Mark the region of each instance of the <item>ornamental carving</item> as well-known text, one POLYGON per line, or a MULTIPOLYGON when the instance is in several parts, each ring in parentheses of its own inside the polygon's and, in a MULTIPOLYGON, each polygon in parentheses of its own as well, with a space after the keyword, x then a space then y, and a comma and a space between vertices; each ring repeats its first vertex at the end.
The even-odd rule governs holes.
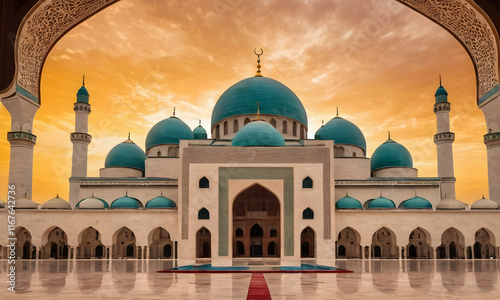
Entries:
POLYGON ((398 0, 436 22, 451 32, 461 41, 468 51, 477 69, 478 83, 478 98, 482 97, 498 85, 498 50, 494 34, 486 20, 469 4, 464 1, 450 0, 398 0))
POLYGON ((24 25, 18 40, 17 56, 18 66, 18 74, 17 83, 33 95, 39 98, 39 84, 42 66, 45 59, 52 46, 67 32, 76 25, 110 4, 119 0, 53 0, 51 1, 44 1, 28 19, 24 25))
MULTIPOLYGON (((34 13, 29 16, 21 31, 18 41, 17 53, 18 71, 17 84, 35 96, 39 98, 39 81, 44 60, 53 45, 67 32, 76 25, 112 3, 118 2, 120 0, 43 0, 34 13)), ((488 23, 474 8, 464 1, 450 0, 398 0, 435 21, 453 33, 467 48, 477 69, 478 81, 478 97, 483 96, 498 85, 497 62, 498 57, 495 38, 488 23)))

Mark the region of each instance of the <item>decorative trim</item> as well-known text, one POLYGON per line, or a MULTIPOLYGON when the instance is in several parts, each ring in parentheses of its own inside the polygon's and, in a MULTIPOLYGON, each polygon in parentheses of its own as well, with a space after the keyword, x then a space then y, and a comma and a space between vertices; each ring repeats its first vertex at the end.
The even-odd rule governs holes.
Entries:
POLYGON ((479 98, 479 104, 481 104, 488 100, 489 99, 494 95, 499 92, 500 92, 500 85, 496 85, 495 87, 486 93, 486 94, 479 98))
POLYGON ((493 30, 486 19, 471 5, 465 1, 449 0, 397 0, 400 2, 412 8, 438 24, 447 30, 452 34, 460 41, 469 54, 475 67, 477 75, 478 93, 478 106, 484 97, 499 84, 498 67, 498 51, 495 36, 493 30))
MULTIPOLYGON (((47 55, 53 46, 61 37, 78 24, 109 5, 119 0, 52 0, 50 1, 44 1, 27 17, 17 38, 17 61, 18 65, 17 84, 34 97, 39 97, 39 87, 41 71, 47 55)), ((39 103, 38 99, 29 98, 39 103)))
POLYGON ((294 209, 293 172, 293 168, 289 167, 270 167, 266 168, 246 167, 219 167, 219 221, 219 256, 228 256, 229 238, 229 196, 228 185, 229 179, 280 179, 284 181, 284 192, 283 207, 279 210, 283 209, 284 214, 284 256, 294 256, 294 219, 293 215, 294 209))
POLYGON ((33 101, 38 104, 39 104, 39 102, 38 98, 20 86, 16 84, 16 93, 21 95, 33 101))
POLYGON ((70 138, 72 142, 77 141, 82 141, 87 143, 91 143, 92 137, 92 136, 86 133, 82 133, 76 132, 70 134, 70 138))
POLYGON ((442 133, 435 134, 434 137, 434 141, 435 143, 452 142, 455 140, 455 134, 451 132, 440 132, 442 133))
POLYGON ((37 136, 27 132, 19 131, 15 131, 17 132, 8 132, 7 134, 7 138, 11 145, 12 146, 27 146, 31 148, 33 148, 36 143, 37 136))
POLYGON ((346 186, 405 186, 409 185, 414 186, 439 186, 440 178, 436 178, 435 180, 418 180, 412 181, 404 180, 406 181, 390 180, 386 181, 368 180, 357 181, 339 180, 335 181, 335 187, 346 186))
POLYGON ((487 149, 493 148, 499 146, 500 146, 500 132, 495 132, 497 133, 491 133, 484 135, 484 142, 487 147, 487 149))

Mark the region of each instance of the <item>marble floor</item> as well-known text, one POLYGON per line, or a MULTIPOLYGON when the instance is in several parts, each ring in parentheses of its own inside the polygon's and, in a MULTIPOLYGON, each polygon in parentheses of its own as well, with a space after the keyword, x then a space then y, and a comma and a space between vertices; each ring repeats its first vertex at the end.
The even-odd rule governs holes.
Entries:
MULTIPOLYGON (((7 261, 3 260, 0 264, 0 299, 52 299, 56 297, 63 299, 148 299, 171 297, 175 299, 246 299, 252 274, 173 274, 155 272, 175 266, 176 262, 171 260, 60 260, 16 261, 16 293, 12 293, 7 290, 7 261)), ((500 286, 498 279, 500 268, 500 261, 495 260, 332 260, 330 265, 354 271, 353 273, 333 274, 296 273, 264 274, 272 299, 422 299, 500 299, 500 286)))

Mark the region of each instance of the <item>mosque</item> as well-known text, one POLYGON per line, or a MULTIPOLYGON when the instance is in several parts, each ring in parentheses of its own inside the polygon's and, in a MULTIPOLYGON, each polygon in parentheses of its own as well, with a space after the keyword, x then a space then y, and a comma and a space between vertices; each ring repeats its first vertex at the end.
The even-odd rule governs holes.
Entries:
MULTIPOLYGON (((482 198, 469 207, 455 198, 455 183, 452 146, 455 136, 449 125, 450 104, 446 89, 440 84, 435 94, 435 105, 429 108, 437 117, 437 131, 433 138, 437 148, 438 177, 419 177, 410 152, 398 140, 398 136, 389 136, 368 158, 365 136, 356 125, 338 114, 319 128, 312 139, 307 139, 308 117, 301 101, 294 92, 278 81, 262 76, 259 56, 256 75, 239 81, 223 92, 212 111, 210 137, 201 124, 193 130, 175 114, 155 124, 147 134, 145 149, 134 143, 130 136, 108 153, 98 177, 87 177, 87 150, 92 138, 88 130, 88 118, 91 111, 90 95, 84 83, 78 91, 75 104, 75 131, 69 135, 73 144, 73 154, 69 201, 56 197, 41 205, 25 197, 16 201, 16 256, 21 259, 73 259, 166 258, 192 260, 210 257, 214 263, 229 264, 236 258, 278 258, 282 261, 298 261, 302 258, 331 259, 339 258, 450 259, 473 259, 498 258, 499 252, 495 237, 500 235, 500 213, 498 203, 482 198)), ((0 210, 0 221, 7 223, 7 208, 0 210)), ((8 234, 6 226, 1 226, 0 235, 5 242, 8 234)), ((8 249, 4 244, 0 255, 8 258, 8 249)))

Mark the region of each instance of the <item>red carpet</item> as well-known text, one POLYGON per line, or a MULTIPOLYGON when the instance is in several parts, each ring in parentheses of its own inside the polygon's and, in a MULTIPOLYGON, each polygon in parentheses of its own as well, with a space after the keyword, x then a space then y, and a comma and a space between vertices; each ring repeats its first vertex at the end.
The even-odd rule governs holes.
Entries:
POLYGON ((267 300, 267 299, 271 300, 271 296, 266 282, 263 273, 253 273, 248 291, 247 298, 247 300, 267 300))

